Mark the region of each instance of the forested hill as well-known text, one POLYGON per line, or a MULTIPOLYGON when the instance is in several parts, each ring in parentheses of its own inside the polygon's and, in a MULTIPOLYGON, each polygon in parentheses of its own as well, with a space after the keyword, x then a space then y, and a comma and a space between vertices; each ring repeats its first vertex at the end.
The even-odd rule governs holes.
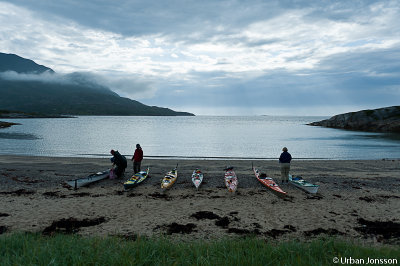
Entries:
POLYGON ((85 78, 85 76, 79 73, 74 73, 67 75, 58 75, 51 69, 45 66, 36 64, 34 61, 20 57, 16 55, 0 53, 0 92, 2 96, 0 99, 0 110, 5 110, 44 114, 49 115, 59 115, 63 114, 72 115, 96 115, 159 116, 192 116, 193 114, 185 112, 177 112, 167 108, 145 105, 137 101, 127 98, 121 97, 107 87, 85 78))
POLYGON ((34 73, 39 74, 48 71, 53 73, 54 71, 51 69, 42 65, 36 64, 34 61, 27 59, 21 57, 13 54, 10 54, 0 53, 0 72, 10 71, 14 71, 18 73, 34 73))

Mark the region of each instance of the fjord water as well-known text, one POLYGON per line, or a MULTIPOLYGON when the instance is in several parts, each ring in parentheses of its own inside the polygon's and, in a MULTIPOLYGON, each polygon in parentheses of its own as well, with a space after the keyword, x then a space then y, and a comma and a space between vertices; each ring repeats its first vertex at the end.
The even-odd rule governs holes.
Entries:
POLYGON ((282 147, 286 146, 294 158, 303 159, 369 159, 400 158, 400 135, 392 134, 360 132, 307 126, 309 122, 318 121, 327 117, 250 116, 246 117, 228 116, 162 117, 117 117, 81 116, 76 118, 60 119, 8 119, 2 120, 23 124, 0 130, 0 154, 17 155, 90 157, 109 157, 111 148, 119 151, 123 154, 132 156, 136 143, 140 143, 143 148, 146 157, 212 158, 276 159, 280 155, 282 147))

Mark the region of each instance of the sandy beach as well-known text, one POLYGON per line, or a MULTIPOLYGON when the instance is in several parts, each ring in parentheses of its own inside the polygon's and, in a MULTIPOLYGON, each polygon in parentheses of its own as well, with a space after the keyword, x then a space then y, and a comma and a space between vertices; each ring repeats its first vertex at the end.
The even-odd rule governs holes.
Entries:
POLYGON ((284 240, 295 239, 308 240, 324 234, 370 242, 389 244, 400 244, 400 160, 337 161, 333 160, 292 160, 291 174, 300 175, 310 182, 320 185, 318 194, 310 195, 288 184, 279 185, 288 195, 283 197, 262 186, 255 178, 251 168, 252 163, 277 181, 281 180, 278 160, 263 161, 259 160, 205 160, 143 159, 142 168, 150 166, 150 178, 137 187, 125 192, 122 183, 132 175, 132 163, 128 164, 125 179, 107 179, 76 190, 65 186, 65 181, 82 177, 110 168, 110 159, 33 157, 21 156, 0 156, 0 233, 25 231, 51 234, 58 231, 75 233, 83 235, 115 235, 131 238, 140 235, 151 236, 166 234, 179 239, 208 239, 251 234, 267 239, 284 240), (234 195, 225 189, 223 167, 232 165, 239 179, 239 189, 234 195), (160 190, 160 180, 166 172, 175 167, 179 162, 177 183, 167 191, 160 190), (191 181, 191 174, 196 167, 204 172, 204 182, 197 192, 191 181))

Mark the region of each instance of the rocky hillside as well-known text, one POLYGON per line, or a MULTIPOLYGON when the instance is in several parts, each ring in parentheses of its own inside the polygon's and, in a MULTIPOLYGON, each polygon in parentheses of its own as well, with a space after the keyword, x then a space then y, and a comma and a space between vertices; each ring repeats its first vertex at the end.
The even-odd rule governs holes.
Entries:
POLYGON ((371 110, 365 110, 336 115, 328 119, 317 122, 313 122, 307 125, 316 126, 320 126, 334 128, 354 130, 364 131, 379 132, 393 132, 400 133, 400 106, 391 106, 393 107, 388 107, 371 110))

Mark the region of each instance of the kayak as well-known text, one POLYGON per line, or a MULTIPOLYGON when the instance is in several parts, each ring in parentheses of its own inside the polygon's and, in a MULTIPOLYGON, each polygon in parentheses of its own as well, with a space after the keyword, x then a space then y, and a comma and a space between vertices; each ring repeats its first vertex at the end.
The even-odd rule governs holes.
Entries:
POLYGON ((99 181, 108 177, 110 172, 110 170, 107 170, 93 174, 90 175, 84 178, 77 179, 73 180, 70 180, 66 181, 66 185, 67 184, 75 189, 79 188, 80 187, 86 186, 92 183, 99 181))
POLYGON ((168 172, 162 180, 161 183, 161 188, 163 189, 167 189, 171 187, 175 182, 177 178, 177 167, 168 172))
POLYGON ((265 173, 262 173, 257 169, 253 167, 253 170, 255 175, 259 182, 268 188, 269 188, 272 190, 282 194, 286 194, 286 192, 284 192, 272 178, 267 176, 265 173))
POLYGON ((319 186, 306 181, 300 176, 295 176, 289 175, 289 181, 290 183, 298 188, 302 189, 309 193, 313 194, 317 193, 319 186))
POLYGON ((225 171, 225 184, 228 189, 229 192, 235 192, 237 188, 238 184, 238 180, 236 175, 234 171, 233 172, 233 167, 228 167, 224 169, 225 171))
POLYGON ((129 189, 134 187, 138 185, 144 181, 148 176, 149 172, 149 168, 147 168, 146 171, 141 171, 135 174, 129 179, 125 182, 124 183, 124 189, 129 189))
POLYGON ((197 169, 193 171, 192 177, 192 181, 194 185, 196 188, 197 190, 201 184, 203 179, 203 175, 201 171, 198 169, 197 169))

